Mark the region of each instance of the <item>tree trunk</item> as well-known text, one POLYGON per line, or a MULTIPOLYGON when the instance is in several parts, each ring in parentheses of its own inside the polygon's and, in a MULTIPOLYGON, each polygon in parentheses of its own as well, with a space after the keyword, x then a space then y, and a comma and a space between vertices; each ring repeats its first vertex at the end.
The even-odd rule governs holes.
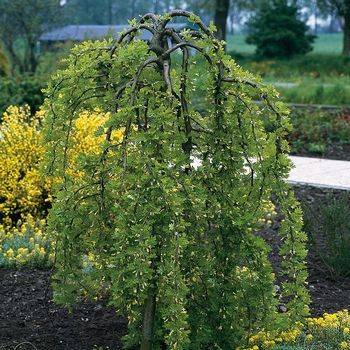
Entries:
POLYGON ((344 36, 343 41, 343 55, 348 56, 350 56, 350 9, 348 13, 344 16, 344 26, 343 32, 344 36))
POLYGON ((14 49, 13 48, 12 42, 3 41, 5 49, 6 49, 9 56, 10 57, 11 73, 13 75, 17 69, 21 72, 25 71, 24 70, 23 64, 19 57, 17 55, 14 49))
POLYGON ((32 73, 35 73, 37 65, 37 60, 35 51, 36 49, 36 43, 30 40, 28 44, 28 57, 26 61, 28 62, 27 72, 28 71, 32 73))
POLYGON ((156 305, 156 298, 155 287, 151 287, 146 301, 145 309, 143 319, 142 332, 142 336, 140 350, 152 350, 154 330, 155 309, 156 305))
POLYGON ((226 34, 227 18, 229 10, 230 0, 216 0, 215 7, 215 11, 214 22, 217 29, 216 35, 218 39, 223 40, 227 39, 226 38, 226 34))

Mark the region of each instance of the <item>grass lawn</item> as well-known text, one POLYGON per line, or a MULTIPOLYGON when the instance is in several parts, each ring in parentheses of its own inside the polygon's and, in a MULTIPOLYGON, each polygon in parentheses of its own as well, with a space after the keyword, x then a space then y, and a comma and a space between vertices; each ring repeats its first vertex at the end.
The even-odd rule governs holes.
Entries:
MULTIPOLYGON (((314 49, 311 53, 322 54, 341 54, 342 48, 342 40, 343 36, 342 33, 333 33, 331 34, 319 34, 314 43, 314 49)), ((245 42, 246 35, 240 34, 235 35, 229 35, 227 41, 228 51, 234 51, 238 53, 245 54, 250 54, 254 53, 255 49, 255 45, 250 45, 245 42)))
POLYGON ((248 45, 245 41, 246 36, 241 34, 231 35, 227 39, 228 51, 242 67, 250 71, 263 77, 264 81, 274 84, 281 93, 284 100, 290 102, 323 104, 346 105, 350 105, 350 59, 341 55, 343 33, 335 33, 333 34, 319 34, 314 43, 314 50, 306 55, 295 56, 291 58, 269 59, 263 59, 259 58, 254 55, 255 49, 254 45, 248 45), (286 83, 292 83, 288 87, 286 83))
POLYGON ((322 54, 337 54, 337 55, 342 53, 343 38, 343 34, 341 33, 333 33, 331 34, 320 34, 317 38, 314 43, 314 48, 313 53, 322 54))
POLYGON ((235 35, 228 35, 227 40, 227 50, 228 52, 232 51, 243 54, 253 54, 255 50, 255 45, 252 45, 245 43, 246 35, 242 34, 237 34, 235 35))

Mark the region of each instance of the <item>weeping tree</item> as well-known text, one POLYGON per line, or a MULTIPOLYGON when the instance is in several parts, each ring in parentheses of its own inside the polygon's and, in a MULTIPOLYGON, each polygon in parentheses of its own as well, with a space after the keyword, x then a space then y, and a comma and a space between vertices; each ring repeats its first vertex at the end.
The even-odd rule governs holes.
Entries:
POLYGON ((242 69, 224 52, 221 42, 215 38, 214 28, 206 27, 197 16, 182 10, 176 10, 162 16, 147 14, 120 35, 118 41, 87 42, 75 47, 67 60, 65 69, 56 74, 47 90, 46 110, 47 172, 55 178, 55 200, 49 216, 50 230, 56 237, 56 265, 54 283, 56 301, 68 305, 82 298, 95 298, 102 294, 108 296, 110 303, 128 320, 128 333, 124 339, 126 348, 155 349, 231 349, 244 343, 251 334, 262 329, 270 330, 289 325, 308 313, 308 294, 304 285, 307 275, 304 261, 306 254, 300 209, 289 186, 284 182, 292 165, 287 156, 289 149, 285 137, 290 129, 288 112, 273 88, 262 84, 257 78, 242 69), (74 126, 79 113, 86 112, 106 113, 106 122, 98 131, 101 142, 98 150, 72 158, 74 126), (269 261, 270 245, 257 232, 271 197, 278 207, 281 218, 279 229, 275 232, 279 246, 280 263, 275 272, 269 261), (177 31, 166 26, 176 17, 182 17, 195 24, 196 30, 177 31), (149 42, 138 40, 142 30, 151 33, 149 42))

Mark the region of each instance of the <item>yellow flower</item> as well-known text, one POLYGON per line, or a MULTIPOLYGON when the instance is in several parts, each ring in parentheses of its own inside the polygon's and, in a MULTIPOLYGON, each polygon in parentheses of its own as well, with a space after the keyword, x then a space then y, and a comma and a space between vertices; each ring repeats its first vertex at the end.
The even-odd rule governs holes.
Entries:
POLYGON ((0 189, 0 197, 4 199, 0 205, 0 211, 10 216, 15 209, 18 213, 33 212, 37 210, 42 200, 42 195, 46 189, 45 181, 41 177, 39 171, 39 164, 43 157, 44 151, 44 147, 39 129, 40 116, 30 116, 29 108, 9 107, 3 116, 3 120, 0 126, 0 181, 2 185, 0 189))
POLYGON ((39 250, 39 254, 42 256, 46 255, 45 254, 45 250, 42 246, 39 250))
POLYGON ((307 342, 311 342, 313 339, 313 335, 311 334, 307 334, 306 336, 306 340, 307 342))
POLYGON ((350 329, 347 327, 346 326, 343 330, 343 334, 346 335, 350 333, 350 329))
MULTIPOLYGON (((11 249, 4 253, 4 257, 19 264, 29 261, 34 255, 43 257, 54 249, 54 242, 49 242, 49 235, 45 231, 46 220, 41 218, 42 208, 52 201, 50 192, 53 185, 61 181, 57 175, 55 178, 43 177, 40 170, 45 153, 48 147, 44 142, 40 126, 41 121, 45 116, 45 111, 41 110, 35 115, 31 115, 28 107, 11 107, 7 109, 3 116, 0 125, 0 199, 0 211, 2 215, 0 221, 0 246, 4 246, 5 240, 10 246, 12 241, 18 237, 25 243, 15 251, 11 249), (21 219, 17 222, 12 222, 13 213, 19 214, 21 219), (49 249, 42 248, 49 245, 49 249)), ((98 110, 94 111, 82 111, 74 123, 68 153, 68 171, 77 179, 85 174, 78 166, 80 155, 97 155, 101 150, 101 146, 106 137, 104 133, 105 123, 110 119, 110 114, 98 110)), ((118 143, 124 134, 124 129, 112 131, 111 139, 112 143, 118 143)))
POLYGON ((12 248, 8 249, 6 253, 7 257, 12 258, 14 256, 14 252, 12 248))
POLYGON ((17 251, 19 255, 23 255, 23 256, 27 255, 29 251, 28 248, 19 247, 17 251))
POLYGON ((275 345, 275 341, 273 340, 267 340, 263 342, 263 344, 264 348, 269 349, 267 348, 271 348, 275 345))
POLYGON ((342 341, 340 344, 340 349, 344 350, 349 348, 349 344, 345 341, 342 341))

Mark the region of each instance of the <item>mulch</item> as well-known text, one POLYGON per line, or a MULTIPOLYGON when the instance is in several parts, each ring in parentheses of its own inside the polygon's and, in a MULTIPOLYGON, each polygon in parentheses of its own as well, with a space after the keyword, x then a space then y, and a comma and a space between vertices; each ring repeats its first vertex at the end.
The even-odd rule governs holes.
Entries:
MULTIPOLYGON (((126 323, 124 319, 117 316, 113 309, 109 307, 102 301, 94 303, 84 303, 75 307, 72 313, 54 304, 52 300, 52 292, 50 288, 50 280, 51 272, 36 269, 30 270, 17 270, 0 269, 0 350, 34 350, 71 350, 110 349, 116 350, 121 349, 121 337, 126 333, 126 323)), ((316 253, 310 250, 308 258, 309 274, 308 285, 312 299, 311 310, 313 315, 319 315, 325 312, 331 312, 350 307, 350 278, 336 281, 332 280, 324 272, 316 253)), ((319 201, 324 199, 329 191, 304 187, 296 187, 295 191, 299 200, 316 206, 319 201)), ((340 196, 342 191, 331 191, 334 196, 340 196)), ((271 236, 266 239, 273 240, 271 236)))

